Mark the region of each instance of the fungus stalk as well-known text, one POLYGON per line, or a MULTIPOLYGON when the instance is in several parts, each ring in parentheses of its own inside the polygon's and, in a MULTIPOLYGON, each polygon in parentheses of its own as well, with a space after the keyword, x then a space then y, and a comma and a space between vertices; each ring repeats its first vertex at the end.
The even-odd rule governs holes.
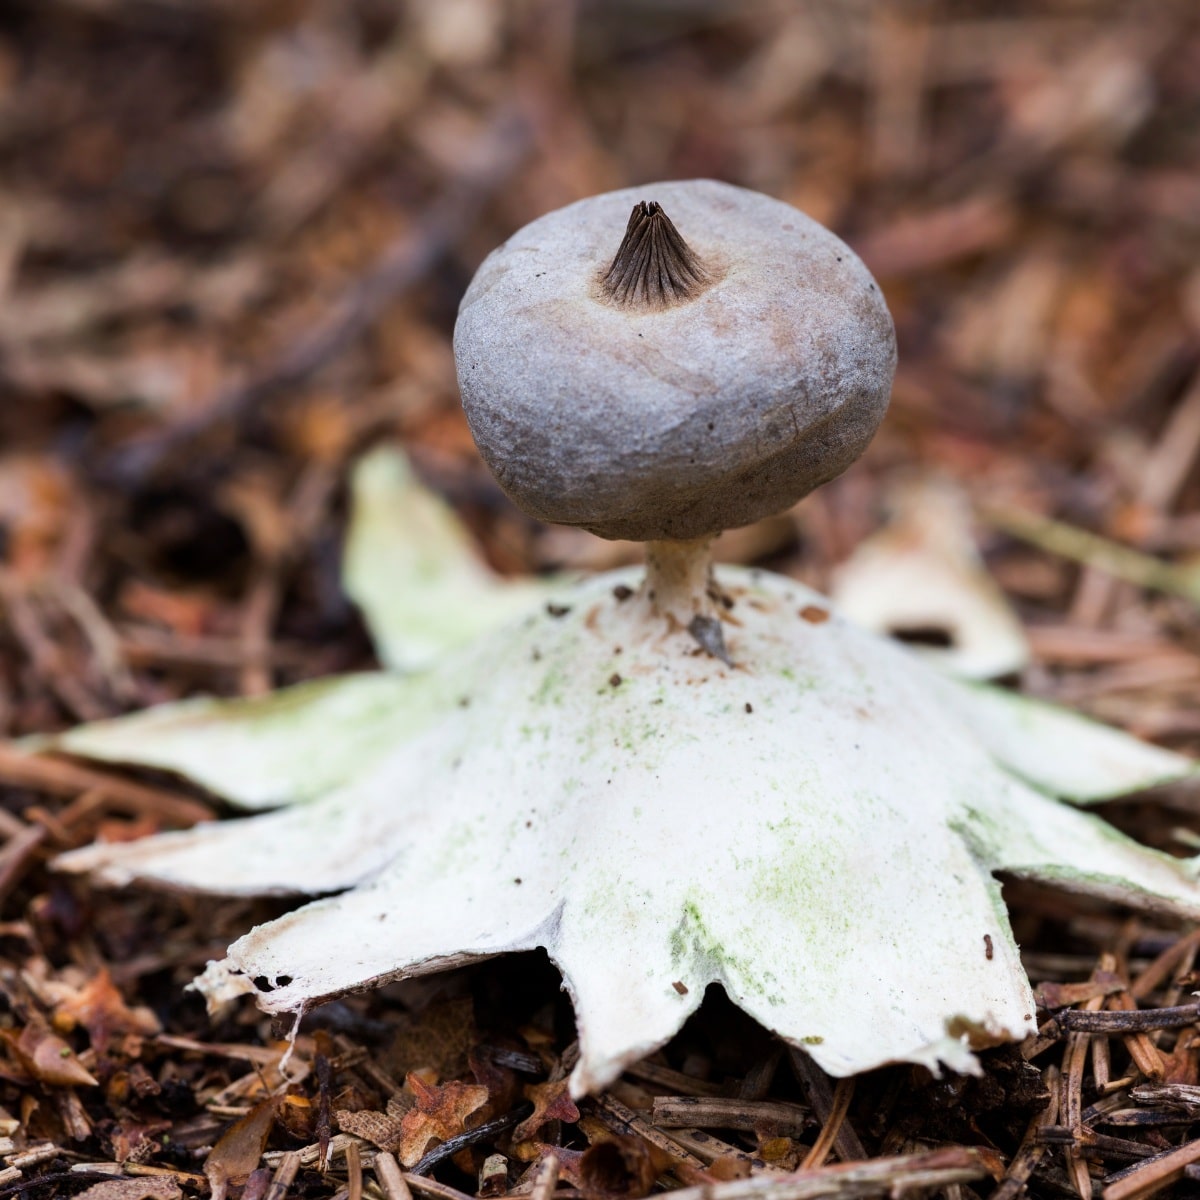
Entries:
POLYGON ((715 619, 716 612, 713 598, 716 594, 712 563, 710 537, 685 541, 653 541, 646 543, 646 570, 643 588, 652 612, 687 627, 697 617, 715 619))
POLYGON ((710 537, 684 541, 655 540, 646 543, 646 571, 641 591, 653 617, 664 619, 670 632, 678 628, 686 629, 705 652, 727 664, 732 663, 724 642, 718 607, 721 592, 713 571, 710 537))

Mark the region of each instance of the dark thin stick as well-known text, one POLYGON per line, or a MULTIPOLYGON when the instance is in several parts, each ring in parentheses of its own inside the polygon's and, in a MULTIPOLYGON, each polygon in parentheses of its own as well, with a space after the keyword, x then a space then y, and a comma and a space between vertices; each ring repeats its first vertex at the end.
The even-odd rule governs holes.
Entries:
POLYGON ((19 1181, 0 1190, 0 1200, 4 1200, 8 1197, 21 1195, 49 1184, 67 1182, 110 1182, 115 1178, 120 1178, 104 1172, 64 1171, 50 1173, 19 1181))
MULTIPOLYGON (((823 1125, 828 1123, 834 1107, 834 1091, 829 1079, 810 1057, 795 1047, 789 1047, 789 1059, 794 1073, 804 1089, 816 1115, 823 1125)), ((844 1162, 868 1159, 866 1151, 850 1124, 843 1120, 834 1143, 838 1155, 844 1162)))
POLYGON ((1200 1139, 1169 1149, 1106 1177, 1103 1200, 1130 1200, 1134 1197, 1150 1194, 1170 1184, 1180 1177, 1186 1168, 1200 1159, 1200 1139))
POLYGON ((1190 1004, 1177 1007, 1127 1011, 1102 1011, 1070 1010, 1057 1014, 1052 1021, 1064 1032, 1080 1032, 1117 1034, 1183 1027, 1200 1021, 1200 1004, 1190 1004))

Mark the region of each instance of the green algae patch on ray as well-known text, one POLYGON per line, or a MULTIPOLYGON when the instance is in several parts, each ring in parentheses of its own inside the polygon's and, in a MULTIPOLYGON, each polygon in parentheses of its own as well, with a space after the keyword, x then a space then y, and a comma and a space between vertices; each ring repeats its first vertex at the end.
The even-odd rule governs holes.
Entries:
POLYGON ((687 971, 706 983, 724 981, 729 977, 730 971, 747 972, 751 966, 749 960, 732 952, 706 925, 699 902, 690 898, 683 901, 681 913, 676 924, 670 929, 669 942, 672 965, 682 971, 687 971))

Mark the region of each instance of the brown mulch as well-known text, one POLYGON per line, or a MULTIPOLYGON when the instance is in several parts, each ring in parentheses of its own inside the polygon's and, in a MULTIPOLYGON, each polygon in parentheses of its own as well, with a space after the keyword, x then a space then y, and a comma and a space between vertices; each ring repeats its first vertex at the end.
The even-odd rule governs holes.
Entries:
MULTIPOLYGON (((882 519, 894 484, 915 471, 955 478, 984 513, 1022 509, 1183 565, 1200 558, 1200 14, 1191 0, 883 3, 765 0, 11 0, 0 8, 0 738, 17 738, 201 692, 235 696, 375 663, 361 622, 337 585, 347 464, 368 445, 399 440, 505 573, 618 564, 632 548, 534 524, 510 506, 477 458, 458 405, 449 340, 459 295, 485 253, 533 216, 593 192, 664 177, 713 175, 788 199, 848 238, 880 279, 896 319, 902 357, 890 417, 865 459, 787 516, 725 537, 724 557, 763 563, 825 588, 833 569, 882 519)), ((677 1039, 600 1096, 571 1107, 560 1086, 574 1053, 572 1013, 545 958, 525 955, 335 1003, 309 1016, 284 1075, 282 1031, 246 1008, 213 1025, 184 985, 242 931, 281 910, 271 904, 93 890, 45 869, 64 847, 189 824, 217 807, 173 781, 23 759, 0 746, 0 1197, 305 1197, 638 1196, 662 1185, 696 1198, 854 1196, 930 1188, 952 1199, 1087 1196, 1126 1200, 1200 1186, 1200 1045, 1195 932, 1010 884, 1005 890, 1043 1009, 1037 1042, 986 1052, 982 1078, 938 1078, 898 1067, 836 1083, 713 994, 677 1039)), ((998 519, 977 530, 989 566, 1029 627, 1035 657, 1020 683, 1182 751, 1200 752, 1200 628, 1193 599, 1141 587, 1038 547, 998 519)), ((1174 853, 1193 852, 1200 823, 1184 792, 1109 810, 1121 826, 1174 853)))

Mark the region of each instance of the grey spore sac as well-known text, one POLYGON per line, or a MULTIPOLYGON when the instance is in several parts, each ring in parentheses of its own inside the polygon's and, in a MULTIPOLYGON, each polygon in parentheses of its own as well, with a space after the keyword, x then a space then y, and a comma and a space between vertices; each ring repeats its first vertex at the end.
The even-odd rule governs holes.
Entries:
POLYGON ((864 450, 886 410, 896 357, 893 325, 877 285, 856 255, 839 239, 793 207, 755 192, 708 180, 659 183, 590 198, 548 214, 518 232, 484 261, 463 299, 455 332, 455 354, 466 416, 481 453, 512 500, 539 519, 582 527, 605 538, 695 540, 781 511, 846 468, 864 450))

